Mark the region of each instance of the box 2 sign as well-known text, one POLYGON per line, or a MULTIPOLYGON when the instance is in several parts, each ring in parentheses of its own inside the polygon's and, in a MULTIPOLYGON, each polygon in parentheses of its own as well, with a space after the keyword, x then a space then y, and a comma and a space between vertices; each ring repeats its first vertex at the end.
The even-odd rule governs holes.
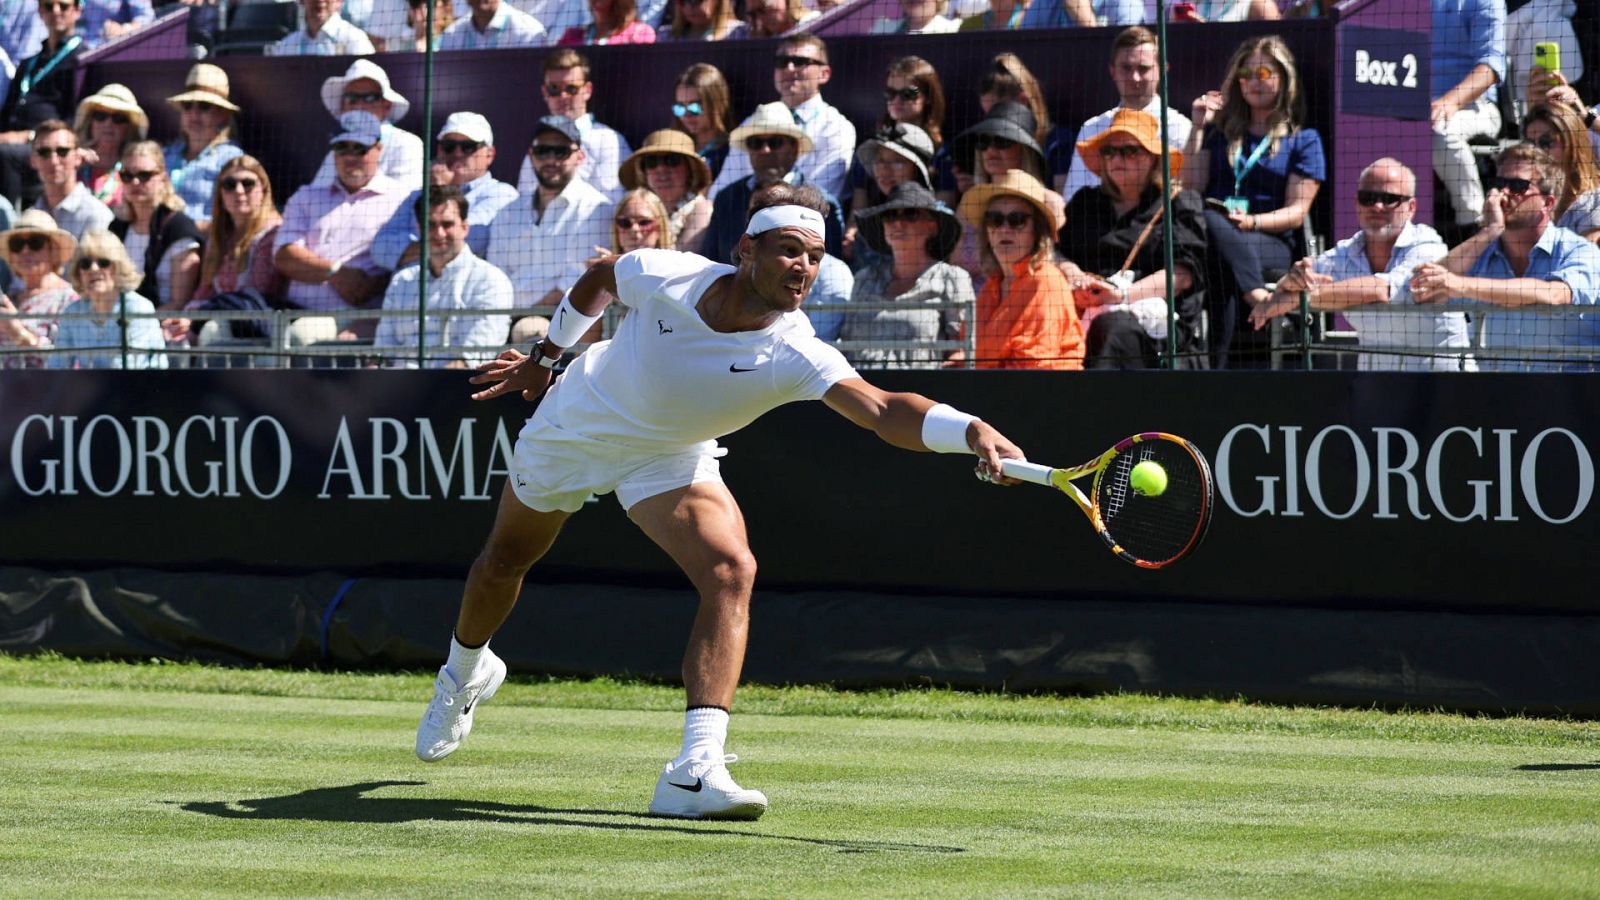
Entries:
POLYGON ((1430 35, 1420 32, 1350 26, 1339 31, 1340 89, 1340 112, 1412 120, 1427 120, 1430 116, 1430 35))

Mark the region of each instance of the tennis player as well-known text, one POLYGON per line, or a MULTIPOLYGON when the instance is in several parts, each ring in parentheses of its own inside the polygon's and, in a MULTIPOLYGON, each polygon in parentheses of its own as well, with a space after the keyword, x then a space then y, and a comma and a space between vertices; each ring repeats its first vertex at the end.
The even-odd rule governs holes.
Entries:
POLYGON ((454 752, 472 728, 475 708, 496 694, 507 667, 486 645, 517 601, 524 576, 590 494, 615 493, 631 519, 681 566, 701 596, 682 667, 688 702, 681 751, 660 773, 649 809, 653 814, 694 819, 756 819, 767 809, 767 797, 733 782, 726 766, 737 758, 724 752, 730 712, 745 653, 755 565, 740 509, 719 475, 719 437, 736 431, 771 409, 792 401, 820 399, 841 415, 899 448, 977 454, 980 479, 1011 483, 999 474, 1001 458, 1024 458, 1017 447, 986 422, 916 394, 885 392, 862 379, 836 349, 816 338, 801 308, 824 254, 825 200, 815 188, 776 185, 757 203, 737 248, 737 268, 673 250, 640 250, 592 266, 559 304, 547 337, 528 355, 508 349, 471 380, 489 387, 472 396, 482 401, 520 390, 529 401, 545 395, 520 435, 491 534, 470 572, 448 657, 418 731, 415 752, 427 762, 454 752), (612 340, 593 345, 552 382, 552 366, 598 319, 612 295, 631 309, 612 340))

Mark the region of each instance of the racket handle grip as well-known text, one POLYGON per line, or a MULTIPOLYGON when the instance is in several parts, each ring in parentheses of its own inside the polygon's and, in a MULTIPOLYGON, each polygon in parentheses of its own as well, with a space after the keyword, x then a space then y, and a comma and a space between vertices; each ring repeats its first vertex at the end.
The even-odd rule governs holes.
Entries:
POLYGON ((1052 467, 1015 459, 1003 459, 1002 464, 1002 473, 1007 476, 1028 482, 1047 486, 1051 484, 1050 477, 1053 471, 1052 467))

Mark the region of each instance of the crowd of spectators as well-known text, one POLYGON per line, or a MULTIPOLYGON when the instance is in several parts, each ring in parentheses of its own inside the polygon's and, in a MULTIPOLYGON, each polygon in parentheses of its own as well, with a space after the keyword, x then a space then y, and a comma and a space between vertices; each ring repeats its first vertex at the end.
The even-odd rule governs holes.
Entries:
MULTIPOLYGON (((464 366, 540 333, 546 321, 509 312, 553 305, 596 260, 650 246, 731 259, 751 204, 775 184, 815 186, 828 202, 826 254, 809 298, 814 329, 865 366, 1039 368, 1266 367, 1273 329, 1303 306, 1340 315, 1358 332, 1362 368, 1478 369, 1466 318, 1449 300, 1509 306, 1591 305, 1600 300, 1600 123, 1564 75, 1534 68, 1521 79, 1523 119, 1506 129, 1496 93, 1508 77, 1506 0, 1433 0, 1433 161, 1447 221, 1435 231, 1416 202, 1418 172, 1374 152, 1353 197, 1323 197, 1332 149, 1307 121, 1303 76, 1287 43, 1272 34, 1243 40, 1222 68, 1218 87, 1161 116, 1157 39, 1138 0, 907 0, 870 30, 887 35, 1117 23, 1104 60, 1119 103, 1081 123, 1054 123, 1041 85, 1017 54, 999 53, 972 86, 984 117, 949 137, 946 86, 926 59, 902 56, 884 70, 880 118, 855 123, 825 99, 835 64, 822 37, 795 29, 831 9, 789 0, 440 1, 435 33, 426 33, 425 0, 300 0, 299 28, 266 48, 266 54, 355 56, 318 94, 333 134, 316 175, 289 191, 280 216, 265 167, 236 142, 229 78, 220 66, 197 62, 168 102, 178 113, 178 135, 164 147, 149 140, 148 98, 115 83, 77 97, 77 54, 150 20, 136 0, 40 0, 25 27, 2 32, 11 76, 0 117, 0 254, 7 286, 0 300, 0 362, 7 366, 181 365, 189 358, 158 352, 269 338, 267 319, 206 320, 214 310, 305 310, 280 338, 290 347, 348 343, 374 364, 413 365, 420 342, 433 366, 464 366), (456 111, 429 137, 400 127, 412 106, 369 53, 426 48, 445 50, 545 46, 537 92, 544 109, 528 146, 496 147, 493 110, 456 111), (771 93, 740 119, 723 72, 704 62, 687 66, 671 87, 670 116, 635 149, 589 107, 624 71, 594 71, 581 46, 776 36, 771 93), (1307 226, 1317 204, 1353 202, 1361 230, 1318 256, 1307 226), (1488 183, 1480 179, 1475 138, 1502 139, 1488 183), (520 159, 515 185, 489 173, 501 150, 520 159), (159 311, 164 320, 136 319, 119 335, 121 314, 159 311)), ((1585 318, 1495 313, 1488 350, 1533 351, 1541 367, 1589 369, 1600 335, 1585 318)), ((1276 19, 1284 10, 1269 0, 1176 4, 1178 21, 1276 19)))

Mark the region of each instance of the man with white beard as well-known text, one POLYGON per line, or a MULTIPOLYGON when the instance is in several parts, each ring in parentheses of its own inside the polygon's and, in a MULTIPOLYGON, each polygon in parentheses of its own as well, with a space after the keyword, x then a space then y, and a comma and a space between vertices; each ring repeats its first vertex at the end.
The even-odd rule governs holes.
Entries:
POLYGON ((1300 293, 1308 293, 1312 310, 1339 310, 1356 327, 1362 348, 1385 348, 1387 352, 1360 353, 1357 361, 1362 370, 1435 371, 1476 371, 1476 363, 1464 350, 1471 345, 1464 313, 1416 307, 1409 284, 1417 266, 1441 260, 1449 249, 1432 227, 1412 221, 1417 207, 1415 173, 1394 158, 1382 158, 1368 166, 1360 176, 1356 198, 1361 231, 1316 258, 1302 258, 1278 284, 1271 298, 1253 309, 1250 320, 1260 329, 1276 316, 1300 310, 1300 293), (1382 304, 1406 309, 1362 311, 1382 304))

